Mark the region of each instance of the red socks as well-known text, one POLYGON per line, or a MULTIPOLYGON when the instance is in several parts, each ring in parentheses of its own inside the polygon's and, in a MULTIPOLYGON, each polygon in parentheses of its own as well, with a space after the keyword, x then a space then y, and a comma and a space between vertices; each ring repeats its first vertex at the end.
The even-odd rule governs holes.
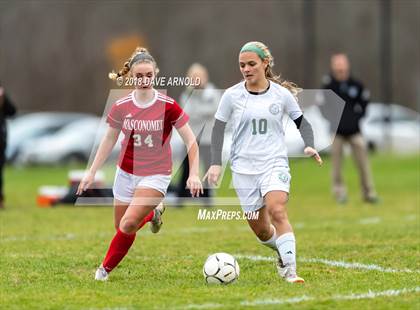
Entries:
POLYGON ((139 225, 138 228, 139 231, 146 223, 151 221, 154 215, 154 210, 152 210, 142 221, 139 225))
POLYGON ((104 259, 102 264, 106 271, 109 272, 113 270, 125 256, 133 243, 137 234, 126 234, 119 229, 111 242, 107 253, 104 259))
MULTIPOLYGON (((127 234, 118 229, 117 232, 111 242, 107 253, 103 261, 102 265, 108 273, 114 269, 125 256, 132 245, 136 237, 136 234, 127 234)), ((147 222, 151 221, 154 215, 154 210, 152 210, 142 221, 138 226, 138 230, 144 226, 147 222)))

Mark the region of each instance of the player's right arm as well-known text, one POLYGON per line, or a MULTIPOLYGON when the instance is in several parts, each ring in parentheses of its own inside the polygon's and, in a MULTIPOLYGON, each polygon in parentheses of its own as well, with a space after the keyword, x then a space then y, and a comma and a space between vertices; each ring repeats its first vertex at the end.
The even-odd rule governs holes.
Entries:
POLYGON ((224 133, 226 125, 226 122, 221 121, 216 118, 212 132, 211 143, 211 165, 208 170, 203 179, 204 182, 207 178, 210 185, 218 185, 218 181, 220 177, 222 169, 222 152, 224 140, 224 133))
POLYGON ((219 106, 217 111, 215 115, 215 121, 212 132, 211 143, 211 165, 209 169, 203 179, 204 182, 207 178, 210 185, 217 185, 221 174, 222 168, 222 153, 224 138, 224 133, 227 121, 229 120, 232 114, 232 105, 229 93, 226 91, 221 98, 219 106))
POLYGON ((120 133, 120 129, 109 126, 106 133, 102 139, 96 154, 93 162, 91 166, 80 183, 76 194, 79 195, 88 189, 94 181, 96 172, 100 169, 109 156, 118 139, 120 133))

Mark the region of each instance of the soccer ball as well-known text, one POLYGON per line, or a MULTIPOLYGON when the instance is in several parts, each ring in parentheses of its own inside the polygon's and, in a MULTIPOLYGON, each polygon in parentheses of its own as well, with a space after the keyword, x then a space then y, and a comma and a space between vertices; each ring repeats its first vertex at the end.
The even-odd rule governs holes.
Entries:
POLYGON ((203 273, 206 283, 211 284, 228 284, 234 282, 239 276, 240 269, 238 264, 235 258, 229 254, 225 253, 216 253, 209 256, 206 261, 203 268, 203 273))

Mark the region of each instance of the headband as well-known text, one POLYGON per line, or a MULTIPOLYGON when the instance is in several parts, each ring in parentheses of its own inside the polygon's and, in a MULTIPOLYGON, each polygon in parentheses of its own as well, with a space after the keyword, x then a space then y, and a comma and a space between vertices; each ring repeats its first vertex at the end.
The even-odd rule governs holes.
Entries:
POLYGON ((154 62, 154 58, 151 55, 144 52, 139 52, 141 53, 136 54, 132 59, 129 64, 130 69, 131 67, 134 63, 135 63, 139 61, 148 60, 154 62))
POLYGON ((266 57, 266 55, 264 51, 259 47, 256 44, 252 43, 248 43, 244 45, 240 51, 240 53, 247 52, 252 52, 256 53, 263 61, 266 57))

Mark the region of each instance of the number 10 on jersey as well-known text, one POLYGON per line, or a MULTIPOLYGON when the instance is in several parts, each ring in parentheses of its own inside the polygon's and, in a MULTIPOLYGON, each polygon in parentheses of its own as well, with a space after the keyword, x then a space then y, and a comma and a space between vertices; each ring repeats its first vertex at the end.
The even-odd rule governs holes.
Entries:
POLYGON ((257 133, 262 134, 266 134, 267 132, 267 119, 260 119, 257 121, 256 119, 252 119, 252 135, 256 135, 257 133))

